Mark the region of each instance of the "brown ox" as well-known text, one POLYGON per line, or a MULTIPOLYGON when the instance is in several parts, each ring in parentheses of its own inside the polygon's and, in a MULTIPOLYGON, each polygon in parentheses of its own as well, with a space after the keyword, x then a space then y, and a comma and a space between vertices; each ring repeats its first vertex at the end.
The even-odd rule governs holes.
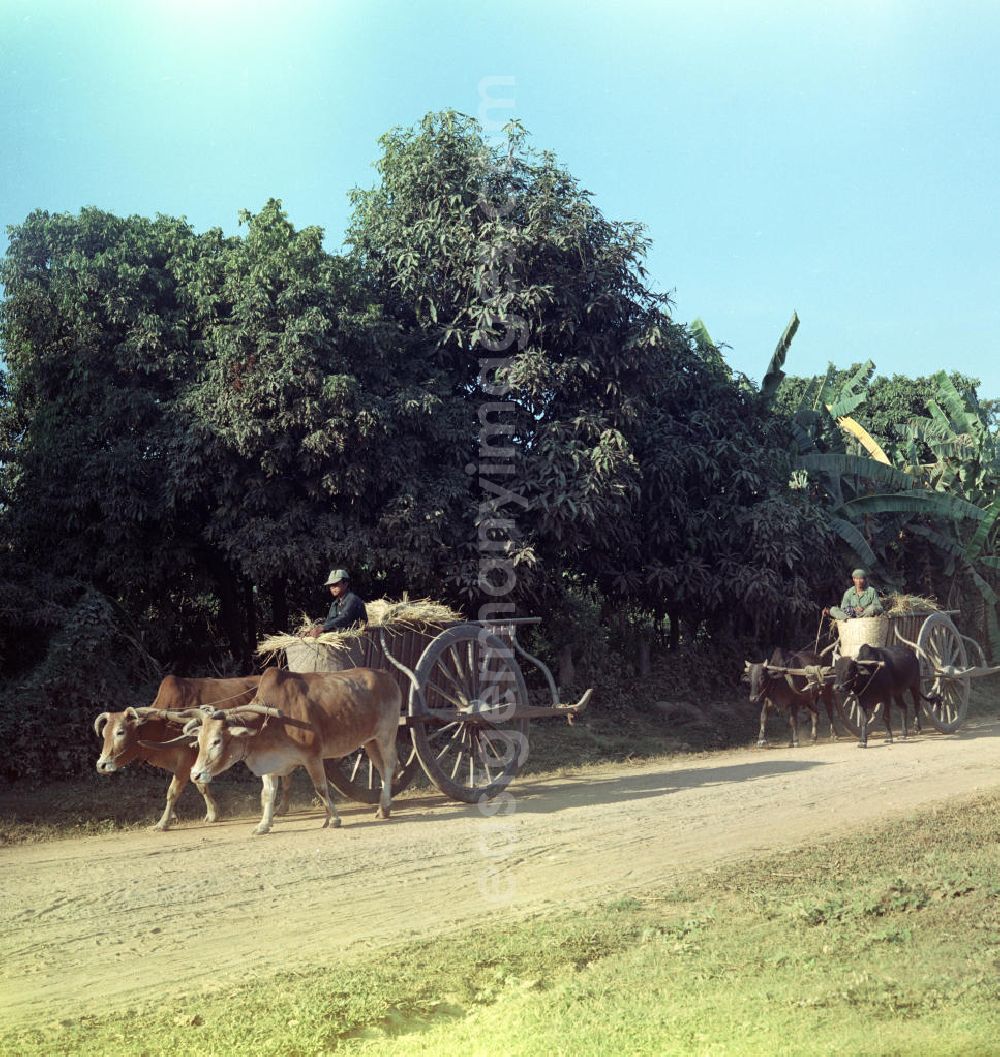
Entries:
MULTIPOLYGON (((165 810, 153 829, 166 830, 174 817, 174 804, 189 780, 191 768, 198 754, 188 742, 162 742, 178 733, 178 725, 155 713, 166 711, 181 711, 206 705, 229 709, 250 703, 256 693, 260 676, 251 676, 228 679, 203 679, 181 678, 171 675, 163 679, 152 706, 148 708, 131 708, 118 712, 103 712, 95 719, 94 730, 103 741, 101 754, 95 766, 99 774, 110 774, 138 760, 172 772, 173 778, 168 788, 165 810)), ((196 785, 206 801, 205 821, 214 822, 218 819, 217 804, 205 784, 197 781, 196 785)))
POLYGON ((356 668, 334 673, 297 673, 269 668, 261 678, 255 700, 248 707, 230 712, 203 710, 188 721, 180 740, 197 736, 198 757, 192 767, 192 780, 207 785, 215 776, 241 761, 262 778, 262 818, 253 833, 267 834, 273 821, 278 780, 299 765, 305 767, 326 810, 324 825, 340 826, 340 819, 328 787, 323 760, 343 757, 363 746, 384 781, 376 818, 389 818, 391 802, 391 778, 396 766, 396 740, 402 700, 397 683, 386 671, 356 668))

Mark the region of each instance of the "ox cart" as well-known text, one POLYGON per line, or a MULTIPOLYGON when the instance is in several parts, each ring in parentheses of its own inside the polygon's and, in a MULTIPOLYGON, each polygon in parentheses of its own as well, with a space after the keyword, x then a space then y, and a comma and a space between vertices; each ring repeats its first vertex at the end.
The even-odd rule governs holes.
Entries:
MULTIPOLYGON (((903 645, 915 649, 920 665, 921 690, 924 695, 940 697, 940 704, 934 707, 921 703, 926 718, 937 731, 947 734, 955 733, 966 718, 973 678, 1000 672, 1000 666, 988 667, 981 646, 974 640, 960 633, 952 618, 958 615, 959 610, 925 610, 836 621, 838 637, 823 653, 831 651, 833 662, 840 656, 855 656, 862 645, 881 646, 903 645), (978 664, 969 664, 970 651, 977 657, 978 664)), ((859 736, 866 721, 865 712, 854 694, 836 702, 838 717, 851 734, 859 736)), ((833 677, 834 667, 823 666, 818 669, 779 669, 788 675, 802 675, 814 680, 830 681, 833 677)), ((880 709, 876 709, 867 718, 867 727, 871 727, 880 709)))
MULTIPOLYGON (((468 621, 440 629, 412 628, 393 630, 391 626, 367 626, 359 636, 334 646, 305 638, 285 646, 287 667, 296 672, 333 672, 359 667, 388 670, 401 688, 403 704, 397 743, 398 762, 391 786, 394 797, 411 783, 419 766, 440 793, 467 804, 494 797, 513 780, 528 755, 528 721, 561 716, 571 722, 590 702, 591 689, 576 704, 560 705, 558 687, 545 663, 528 653, 517 640, 517 628, 542 622, 540 617, 523 617, 492 621, 468 621), (528 661, 545 676, 552 704, 532 706, 518 657, 528 661)), ((365 803, 378 803, 382 780, 363 748, 339 760, 325 761, 328 782, 345 797, 365 803)))

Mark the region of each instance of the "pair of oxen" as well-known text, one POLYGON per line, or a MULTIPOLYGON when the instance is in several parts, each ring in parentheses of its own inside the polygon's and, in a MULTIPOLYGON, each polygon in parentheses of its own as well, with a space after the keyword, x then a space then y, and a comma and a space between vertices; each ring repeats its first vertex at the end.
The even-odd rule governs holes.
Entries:
POLYGON ((263 834, 269 832, 276 812, 279 786, 284 778, 283 809, 287 809, 287 777, 297 766, 305 767, 326 810, 324 826, 341 824, 325 774, 324 760, 341 758, 363 747, 383 780, 376 818, 389 818, 391 803, 391 779, 396 767, 396 739, 401 709, 401 692, 388 672, 359 668, 333 673, 294 673, 272 667, 261 676, 230 679, 184 679, 169 675, 163 680, 152 706, 100 713, 93 728, 103 742, 97 769, 100 774, 110 774, 139 759, 172 773, 164 812, 153 829, 166 830, 174 818, 174 804, 187 783, 192 780, 206 801, 206 822, 218 821, 218 807, 209 787, 214 778, 240 761, 263 780, 261 821, 253 832, 263 834))
POLYGON ((798 714, 804 708, 810 713, 813 743, 817 740, 817 725, 820 701, 825 705, 832 739, 837 740, 834 712, 836 694, 843 706, 855 700, 859 707, 859 747, 866 748, 869 721, 878 705, 882 704, 887 742, 893 742, 891 711, 893 703, 900 709, 902 739, 908 736, 905 693, 910 692, 914 714, 914 733, 920 733, 920 701, 926 701, 936 708, 941 702, 940 696, 922 694, 919 660, 915 651, 905 646, 875 647, 863 644, 856 657, 838 657, 830 670, 819 654, 808 650, 775 649, 770 660, 757 663, 745 662, 744 679, 750 683, 750 704, 761 707, 758 746, 766 745, 765 725, 768 712, 772 710, 788 713, 790 728, 790 747, 798 747, 798 714))

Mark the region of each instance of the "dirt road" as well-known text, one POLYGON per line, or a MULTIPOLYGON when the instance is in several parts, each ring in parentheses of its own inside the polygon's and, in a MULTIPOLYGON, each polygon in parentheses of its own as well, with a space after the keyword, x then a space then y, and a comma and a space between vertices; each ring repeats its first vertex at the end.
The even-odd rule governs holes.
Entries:
POLYGON ((852 742, 682 757, 641 766, 596 768, 558 779, 518 782, 496 817, 431 796, 401 801, 392 822, 376 823, 367 807, 347 805, 341 830, 321 830, 317 813, 280 819, 268 837, 252 837, 248 818, 211 826, 193 823, 166 833, 130 833, 12 848, 0 853, 0 931, 4 955, 0 969, 0 1024, 44 1023, 110 1008, 127 1008, 284 969, 328 963, 347 948, 398 941, 463 924, 587 901, 649 886, 686 871, 835 834, 953 797, 1000 786, 1000 724, 994 721, 966 728, 958 738, 927 735, 889 746, 877 740, 863 753, 852 742))

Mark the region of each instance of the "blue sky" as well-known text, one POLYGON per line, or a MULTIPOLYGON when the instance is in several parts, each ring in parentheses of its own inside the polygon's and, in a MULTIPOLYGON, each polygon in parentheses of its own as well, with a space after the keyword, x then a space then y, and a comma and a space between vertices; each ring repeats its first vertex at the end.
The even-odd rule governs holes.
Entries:
POLYGON ((758 380, 793 308, 803 320, 786 368, 806 375, 871 357, 881 373, 928 374, 945 366, 982 378, 981 397, 1000 397, 1000 221, 997 190, 1000 167, 1000 4, 993 2, 728 2, 579 4, 284 0, 0 0, 0 226, 20 222, 32 208, 74 211, 90 203, 120 213, 183 214, 196 226, 236 230, 236 212, 279 196, 296 224, 321 224, 331 250, 340 247, 351 186, 371 184, 379 134, 444 107, 479 115, 485 78, 513 79, 489 91, 514 103, 483 116, 520 118, 536 146, 553 149, 610 218, 642 220, 653 242, 648 264, 654 285, 672 294, 678 321, 702 317, 734 367, 758 380))

